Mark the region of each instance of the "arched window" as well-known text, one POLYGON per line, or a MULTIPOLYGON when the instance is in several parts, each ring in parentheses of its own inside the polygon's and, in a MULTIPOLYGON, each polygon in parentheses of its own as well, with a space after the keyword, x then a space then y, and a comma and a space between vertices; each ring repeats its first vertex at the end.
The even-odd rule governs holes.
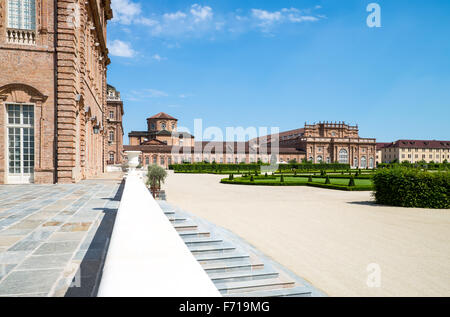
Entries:
POLYGON ((8 0, 8 28, 26 30, 36 30, 36 13, 35 0, 8 0))
POLYGON ((161 124, 162 130, 166 130, 167 126, 166 127, 166 123, 163 123, 161 124))
POLYGON ((339 153, 339 163, 344 164, 348 164, 349 160, 348 162, 348 151, 345 149, 341 149, 339 153))
POLYGON ((367 160, 365 156, 364 155, 361 159, 361 168, 366 168, 367 166, 367 160))
POLYGON ((372 156, 369 160, 369 168, 372 169, 374 168, 374 159, 372 156))
POLYGON ((323 159, 323 157, 322 156, 318 156, 317 159, 317 163, 322 163, 323 159))
POLYGON ((331 161, 330 157, 327 157, 327 163, 330 164, 331 162, 331 161))

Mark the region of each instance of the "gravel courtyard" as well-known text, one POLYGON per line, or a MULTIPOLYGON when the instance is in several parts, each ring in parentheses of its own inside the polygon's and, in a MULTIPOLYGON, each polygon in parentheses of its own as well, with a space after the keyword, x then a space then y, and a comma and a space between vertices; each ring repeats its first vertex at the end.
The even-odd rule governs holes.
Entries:
POLYGON ((373 204, 370 192, 347 192, 305 187, 278 187, 223 185, 218 181, 226 176, 177 174, 171 173, 165 185, 168 202, 227 229, 240 236, 265 254, 307 280, 330 296, 450 296, 450 210, 410 209, 378 206, 373 204), (379 287, 368 287, 375 286, 379 280, 379 287))

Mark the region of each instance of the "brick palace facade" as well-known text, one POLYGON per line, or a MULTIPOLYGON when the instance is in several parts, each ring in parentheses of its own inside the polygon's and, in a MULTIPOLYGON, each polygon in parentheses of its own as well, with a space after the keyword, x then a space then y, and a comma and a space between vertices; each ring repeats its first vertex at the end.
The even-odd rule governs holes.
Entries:
POLYGON ((309 161, 316 163, 329 163, 336 162, 349 164, 354 168, 376 168, 376 140, 372 138, 360 138, 359 133, 359 128, 342 123, 320 123, 312 125, 305 124, 304 128, 258 138, 245 142, 196 142, 191 134, 177 132, 177 119, 165 113, 160 113, 147 119, 148 131, 134 131, 129 134, 129 146, 124 146, 124 151, 142 151, 141 162, 144 167, 153 163, 167 168, 170 164, 179 164, 185 162, 205 162, 230 163, 255 163, 259 161, 268 163, 274 160, 278 162, 289 162, 294 160, 298 162, 309 161))
POLYGON ((107 149, 106 147, 107 159, 107 165, 119 165, 123 163, 123 140, 124 132, 123 127, 122 120, 124 113, 123 101, 120 96, 120 92, 117 91, 115 87, 108 85, 107 94, 106 123, 107 149))
POLYGON ((107 21, 113 18, 109 0, 91 0, 83 1, 71 0, 59 1, 37 0, 1 0, 0 7, 0 127, 0 183, 73 183, 102 173, 107 160, 105 120, 106 120, 107 95, 106 72, 109 61, 106 40, 107 21))

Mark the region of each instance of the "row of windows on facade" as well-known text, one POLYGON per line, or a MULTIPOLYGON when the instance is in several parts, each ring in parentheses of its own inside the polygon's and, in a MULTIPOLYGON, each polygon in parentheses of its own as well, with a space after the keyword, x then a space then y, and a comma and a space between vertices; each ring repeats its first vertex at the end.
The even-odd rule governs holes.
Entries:
MULTIPOLYGON (((450 155, 442 155, 442 159, 450 159, 450 155)), ((385 154, 385 159, 389 158, 390 160, 392 157, 392 155, 390 153, 389 155, 385 154)), ((429 159, 433 159, 435 155, 431 154, 429 155, 429 159)), ((416 154, 415 153, 414 158, 418 159, 420 155, 416 154)), ((411 159, 412 158, 412 154, 408 154, 407 158, 411 159)), ((440 155, 436 155, 435 158, 439 160, 441 157, 440 155)), ((424 153, 422 156, 422 159, 426 159, 426 155, 424 153)), ((404 154, 402 154, 402 158, 405 159, 406 157, 406 155, 404 154)), ((394 157, 395 159, 395 154, 394 157)))
MULTIPOLYGON (((421 152, 432 151, 434 152, 439 151, 446 152, 450 152, 450 149, 442 149, 436 148, 434 149, 421 149, 420 148, 421 152)), ((410 148, 406 149, 404 148, 399 150, 402 152, 411 152, 414 150, 410 148)), ((396 151, 396 149, 389 148, 388 151, 391 152, 392 152, 392 150, 396 151)), ((419 152, 419 149, 417 148, 414 149, 415 152, 419 152)))
MULTIPOLYGON (((369 151, 365 148, 362 148, 361 151, 361 153, 371 153, 372 151, 370 148, 369 151)), ((324 151, 324 147, 318 147, 317 150, 318 153, 323 153, 324 151)), ((311 147, 309 148, 311 153, 315 152, 313 151, 313 147, 311 147)))
POLYGON ((36 26, 36 7, 35 0, 7 0, 8 24, 7 22, 8 28, 16 29, 29 30, 35 30, 36 26))

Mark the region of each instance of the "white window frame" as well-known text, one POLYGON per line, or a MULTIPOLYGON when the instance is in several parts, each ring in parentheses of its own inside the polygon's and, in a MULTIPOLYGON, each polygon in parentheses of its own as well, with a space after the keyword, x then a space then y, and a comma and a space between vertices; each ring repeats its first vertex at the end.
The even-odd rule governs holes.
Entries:
MULTIPOLYGON (((34 170, 35 166, 33 166, 33 173, 24 173, 24 161, 23 157, 24 153, 23 142, 23 129, 33 129, 34 137, 36 133, 35 122, 29 124, 23 124, 23 106, 31 106, 33 110, 33 120, 35 121, 35 112, 36 108, 35 104, 27 103, 20 103, 8 102, 3 104, 4 109, 5 113, 5 126, 4 130, 5 140, 5 151, 6 163, 5 170, 8 184, 28 184, 34 182, 34 170), (20 128, 20 136, 21 174, 10 174, 9 169, 10 162, 9 155, 9 128, 20 128), (18 124, 15 123, 11 124, 9 122, 8 105, 16 106, 20 106, 20 123, 18 124)), ((36 144, 34 141, 34 164, 36 164, 36 144)))
POLYGON ((34 31, 36 30, 36 0, 6 0, 7 6, 6 4, 7 28, 14 29, 34 31), (18 18, 17 24, 12 25, 12 17, 10 14, 10 10, 11 2, 15 2, 18 3, 19 9, 18 15, 17 20, 18 18), (29 18, 29 22, 25 25, 25 20, 27 8, 27 4, 31 4, 29 9, 30 13, 29 18))

